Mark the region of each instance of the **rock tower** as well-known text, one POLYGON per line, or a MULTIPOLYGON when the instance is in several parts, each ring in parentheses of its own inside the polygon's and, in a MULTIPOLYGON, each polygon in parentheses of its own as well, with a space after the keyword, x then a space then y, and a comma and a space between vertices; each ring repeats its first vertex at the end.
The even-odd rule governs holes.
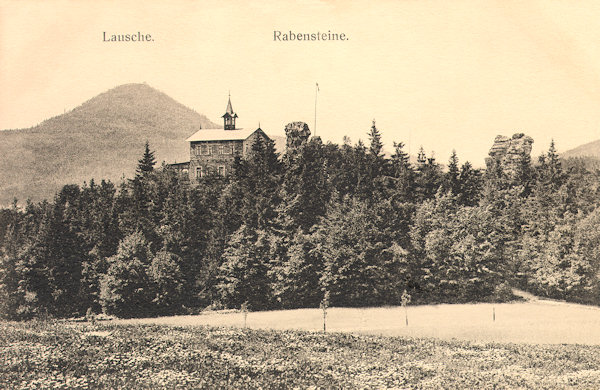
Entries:
POLYGON ((288 152, 290 152, 299 148, 306 143, 311 133, 308 126, 305 122, 292 122, 287 124, 285 128, 286 138, 286 148, 288 152))
POLYGON ((515 133, 511 138, 500 135, 496 136, 494 143, 489 152, 489 156, 485 159, 487 168, 491 169, 494 165, 499 164, 505 173, 510 177, 514 176, 516 173, 523 156, 530 156, 534 140, 530 137, 522 133, 515 133))

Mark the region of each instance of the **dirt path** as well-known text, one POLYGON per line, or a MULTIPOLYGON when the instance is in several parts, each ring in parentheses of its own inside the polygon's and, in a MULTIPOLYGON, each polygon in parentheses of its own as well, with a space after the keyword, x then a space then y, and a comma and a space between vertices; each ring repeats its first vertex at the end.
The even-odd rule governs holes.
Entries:
POLYGON ((522 298, 523 300, 531 302, 532 301, 538 301, 540 298, 532 294, 522 290, 516 289, 512 289, 512 293, 516 296, 522 298))

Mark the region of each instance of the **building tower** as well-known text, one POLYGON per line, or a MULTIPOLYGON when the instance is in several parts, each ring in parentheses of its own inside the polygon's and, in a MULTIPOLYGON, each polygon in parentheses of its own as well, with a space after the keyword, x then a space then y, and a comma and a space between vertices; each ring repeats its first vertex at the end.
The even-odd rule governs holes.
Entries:
POLYGON ((235 130, 236 126, 235 122, 237 117, 238 117, 236 113, 233 112, 230 96, 229 94, 228 105, 227 103, 226 113, 221 117, 224 118, 224 129, 227 130, 235 130))

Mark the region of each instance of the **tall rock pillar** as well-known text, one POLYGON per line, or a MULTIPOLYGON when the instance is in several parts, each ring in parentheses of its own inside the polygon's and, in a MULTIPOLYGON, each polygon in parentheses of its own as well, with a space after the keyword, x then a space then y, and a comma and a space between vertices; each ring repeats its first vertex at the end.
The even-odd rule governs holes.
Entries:
POLYGON ((285 128, 286 138, 286 150, 288 154, 300 148, 304 144, 306 143, 311 133, 308 126, 305 122, 292 122, 287 124, 285 128))

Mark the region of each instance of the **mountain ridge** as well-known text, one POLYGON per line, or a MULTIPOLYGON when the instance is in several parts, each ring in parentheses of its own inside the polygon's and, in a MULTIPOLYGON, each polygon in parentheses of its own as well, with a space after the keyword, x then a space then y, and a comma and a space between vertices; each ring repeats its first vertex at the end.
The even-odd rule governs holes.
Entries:
POLYGON ((108 90, 87 100, 70 111, 45 120, 36 126, 22 129, 0 130, 0 205, 10 204, 13 199, 38 201, 51 198, 64 184, 80 184, 93 178, 97 180, 107 179, 117 183, 124 177, 132 177, 137 163, 143 152, 144 143, 148 141, 159 162, 186 161, 189 157, 189 145, 184 140, 201 127, 220 127, 205 116, 181 104, 164 93, 144 84, 124 84, 108 90))
POLYGON ((596 140, 576 147, 560 154, 561 158, 565 161, 567 167, 573 167, 584 168, 590 171, 596 171, 600 170, 600 140, 596 140))
POLYGON ((567 151, 562 153, 561 156, 565 158, 576 157, 591 157, 600 158, 600 140, 596 140, 582 145, 580 145, 567 151))

